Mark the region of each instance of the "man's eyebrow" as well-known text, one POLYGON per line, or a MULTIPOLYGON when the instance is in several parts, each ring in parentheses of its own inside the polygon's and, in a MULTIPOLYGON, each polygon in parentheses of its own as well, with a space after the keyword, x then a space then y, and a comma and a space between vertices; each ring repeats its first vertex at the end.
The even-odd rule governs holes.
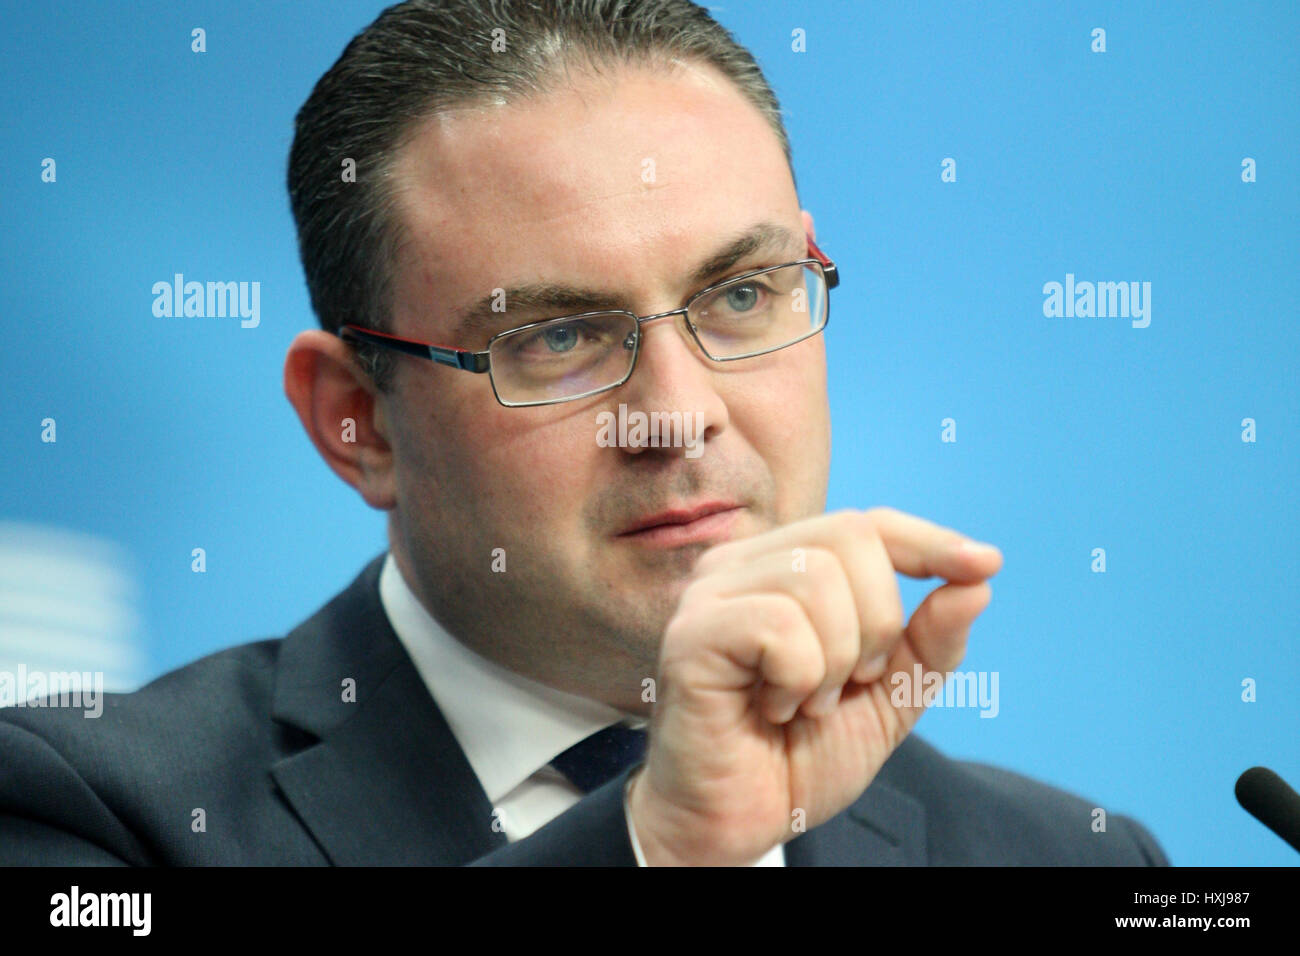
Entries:
MULTIPOLYGON (((532 283, 504 289, 502 294, 488 293, 455 313, 452 341, 458 343, 468 336, 510 327, 510 313, 531 312, 559 316, 599 310, 622 310, 628 307, 623 295, 599 290, 552 283, 532 283), (494 310, 493 306, 504 298, 507 311, 494 310)), ((776 223, 760 222, 740 233, 703 261, 689 276, 691 287, 702 287, 743 260, 760 252, 781 252, 803 259, 807 246, 806 237, 776 223)))

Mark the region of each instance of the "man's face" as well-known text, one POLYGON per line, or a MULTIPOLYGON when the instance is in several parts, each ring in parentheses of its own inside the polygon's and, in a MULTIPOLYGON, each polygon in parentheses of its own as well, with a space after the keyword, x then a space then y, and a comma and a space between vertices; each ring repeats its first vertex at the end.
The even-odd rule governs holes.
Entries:
MULTIPOLYGON (((702 355, 678 316, 647 324, 633 377, 617 390, 557 405, 508 409, 495 400, 488 377, 399 357, 394 394, 382 404, 394 460, 397 506, 391 513, 390 540, 399 564, 427 609, 460 640, 506 667, 562 689, 638 711, 642 678, 654 675, 660 639, 700 552, 723 540, 748 536, 824 511, 830 449, 824 344, 821 334, 769 355, 717 364, 702 355), (598 442, 600 412, 617 413, 621 403, 628 413, 677 412, 701 425, 702 454, 687 458, 682 447, 608 447, 598 442), (671 546, 622 533, 647 515, 717 501, 739 504, 727 531, 695 543, 671 546), (492 569, 503 554, 505 571, 492 569)), ((394 334, 461 348, 483 349, 493 333, 556 315, 505 309, 493 327, 458 333, 458 310, 495 290, 543 281, 613 294, 640 316, 678 308, 700 287, 752 269, 806 258, 805 224, 778 138, 761 115, 719 72, 695 65, 671 73, 628 69, 602 79, 574 74, 571 87, 530 101, 443 114, 424 123, 399 157, 403 216, 411 237, 400 256, 395 291, 394 334), (735 237, 764 221, 786 227, 795 241, 754 252, 702 284, 691 276, 735 237)))

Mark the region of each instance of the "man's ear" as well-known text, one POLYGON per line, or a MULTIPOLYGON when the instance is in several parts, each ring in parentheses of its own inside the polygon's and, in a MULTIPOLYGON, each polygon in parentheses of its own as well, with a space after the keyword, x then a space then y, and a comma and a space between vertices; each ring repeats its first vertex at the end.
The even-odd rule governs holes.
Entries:
POLYGON ((392 450, 378 392, 343 340, 322 330, 301 331, 288 349, 284 370, 284 389, 310 439, 329 467, 376 509, 389 511, 396 505, 392 450))
POLYGON ((806 210, 801 210, 801 216, 805 231, 815 242, 816 240, 813 219, 812 215, 806 210))

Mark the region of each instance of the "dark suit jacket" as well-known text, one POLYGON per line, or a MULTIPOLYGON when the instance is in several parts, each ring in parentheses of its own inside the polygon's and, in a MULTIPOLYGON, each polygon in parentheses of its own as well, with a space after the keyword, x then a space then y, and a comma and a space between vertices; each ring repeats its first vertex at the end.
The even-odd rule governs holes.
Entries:
MULTIPOLYGON (((635 865, 621 800, 628 770, 527 838, 512 844, 492 827, 492 806, 384 613, 377 593, 381 555, 349 587, 286 637, 229 648, 173 671, 132 694, 106 695, 100 718, 86 718, 80 709, 10 707, 0 711, 0 864, 109 865, 530 864, 635 865), (356 702, 341 699, 344 679, 355 679, 356 702)), ((1106 833, 1092 832, 1091 803, 1005 770, 948 759, 913 734, 891 756, 864 794, 841 814, 785 844, 787 865, 1065 864, 1078 865, 1169 865, 1152 836, 1135 820, 1109 813, 1106 833)))

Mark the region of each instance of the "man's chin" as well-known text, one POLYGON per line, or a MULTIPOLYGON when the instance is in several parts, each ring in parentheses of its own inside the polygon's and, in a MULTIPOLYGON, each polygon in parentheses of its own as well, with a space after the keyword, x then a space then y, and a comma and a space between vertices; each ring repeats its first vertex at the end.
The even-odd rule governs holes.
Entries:
POLYGON ((691 581, 689 571, 673 573, 660 569, 630 571, 625 579, 610 583, 596 610, 608 629, 621 635, 619 644, 642 651, 651 659, 657 659, 659 646, 665 629, 675 613, 682 594, 691 581))
POLYGON ((701 555, 709 549, 710 544, 693 544, 672 548, 645 549, 632 544, 615 544, 611 550, 611 565, 623 568, 626 579, 615 585, 626 591, 644 592, 662 602, 671 591, 674 603, 693 575, 695 566, 701 555))

